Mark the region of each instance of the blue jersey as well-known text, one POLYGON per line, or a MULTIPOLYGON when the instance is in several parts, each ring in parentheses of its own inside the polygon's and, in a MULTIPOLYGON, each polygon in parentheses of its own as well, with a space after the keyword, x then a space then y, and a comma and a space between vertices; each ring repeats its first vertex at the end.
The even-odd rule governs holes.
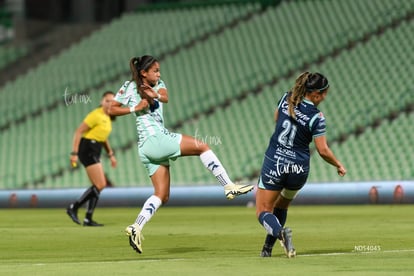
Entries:
POLYGON ((325 119, 322 112, 319 111, 313 103, 305 99, 296 107, 295 106, 294 111, 297 119, 293 119, 289 114, 288 109, 288 98, 292 94, 288 93, 285 93, 278 103, 278 116, 274 132, 270 140, 266 154, 268 158, 272 158, 282 157, 301 164, 308 164, 310 158, 309 145, 314 137, 325 135, 326 129, 325 119))
POLYGON ((325 119, 322 113, 316 107, 313 103, 305 99, 294 109, 296 120, 289 115, 287 99, 292 93, 285 93, 278 103, 278 116, 274 133, 272 135, 265 155, 258 187, 269 189, 278 190, 285 188, 292 190, 298 190, 305 184, 309 171, 309 166, 310 156, 309 145, 314 137, 325 135, 325 119))

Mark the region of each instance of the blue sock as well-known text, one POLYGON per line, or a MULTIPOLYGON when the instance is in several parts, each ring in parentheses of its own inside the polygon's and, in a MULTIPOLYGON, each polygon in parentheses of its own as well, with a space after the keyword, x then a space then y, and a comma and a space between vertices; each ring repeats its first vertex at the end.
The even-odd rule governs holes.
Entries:
POLYGON ((275 215, 269 212, 261 212, 259 216, 259 221, 270 235, 271 235, 274 237, 278 237, 280 230, 281 232, 282 227, 277 218, 275 215))
MULTIPOLYGON (((277 218, 282 227, 284 226, 287 218, 287 209, 275 208, 273 211, 273 213, 277 218)), ((265 242, 265 246, 269 248, 272 248, 274 245, 277 239, 278 238, 271 235, 269 233, 266 237, 265 242)))

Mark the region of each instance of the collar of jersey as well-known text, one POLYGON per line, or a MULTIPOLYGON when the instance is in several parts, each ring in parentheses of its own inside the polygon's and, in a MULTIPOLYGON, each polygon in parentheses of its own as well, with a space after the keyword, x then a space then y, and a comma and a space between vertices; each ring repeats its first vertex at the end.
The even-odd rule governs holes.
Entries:
POLYGON ((305 98, 304 97, 303 101, 309 104, 314 105, 314 103, 309 100, 305 98))

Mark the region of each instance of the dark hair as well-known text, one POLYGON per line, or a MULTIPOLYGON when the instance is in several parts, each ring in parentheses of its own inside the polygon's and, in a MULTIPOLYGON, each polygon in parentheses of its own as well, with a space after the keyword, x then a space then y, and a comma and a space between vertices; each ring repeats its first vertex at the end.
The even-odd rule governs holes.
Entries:
POLYGON ((115 96, 115 93, 111 91, 107 91, 103 93, 101 98, 103 98, 108 95, 112 95, 115 96))
POLYGON ((296 107, 303 99, 307 93, 317 90, 321 93, 325 92, 328 87, 329 87, 329 83, 326 77, 319 73, 315 73, 305 72, 300 75, 296 78, 295 84, 291 90, 291 94, 288 100, 288 110, 289 114, 292 118, 296 119, 296 115, 294 111, 294 107, 296 107))
POLYGON ((308 92, 312 91, 319 90, 319 92, 324 92, 329 86, 329 84, 327 78, 323 75, 319 73, 310 73, 307 78, 305 85, 306 89, 308 92))
POLYGON ((148 55, 143 55, 145 56, 131 58, 130 63, 130 69, 132 74, 132 78, 136 83, 137 87, 141 87, 140 86, 142 83, 143 85, 141 73, 140 75, 141 70, 148 71, 149 68, 156 62, 158 62, 158 60, 152 56, 148 55))

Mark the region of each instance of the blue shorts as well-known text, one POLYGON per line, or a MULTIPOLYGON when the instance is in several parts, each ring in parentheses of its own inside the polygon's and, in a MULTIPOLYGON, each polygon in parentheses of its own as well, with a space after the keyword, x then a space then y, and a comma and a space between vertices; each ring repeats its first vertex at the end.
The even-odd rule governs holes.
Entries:
POLYGON ((309 164, 297 163, 290 159, 283 157, 279 157, 275 159, 270 158, 265 155, 265 156, 258 185, 259 188, 268 190, 281 191, 282 189, 295 190, 300 190, 305 184, 308 177, 309 171, 309 164))
POLYGON ((156 135, 148 137, 140 147, 138 147, 138 153, 141 160, 148 172, 149 176, 153 175, 159 167, 160 165, 169 166, 169 160, 171 159, 175 160, 179 156, 181 155, 180 145, 182 137, 182 135, 177 133, 167 132, 163 132, 156 135))

